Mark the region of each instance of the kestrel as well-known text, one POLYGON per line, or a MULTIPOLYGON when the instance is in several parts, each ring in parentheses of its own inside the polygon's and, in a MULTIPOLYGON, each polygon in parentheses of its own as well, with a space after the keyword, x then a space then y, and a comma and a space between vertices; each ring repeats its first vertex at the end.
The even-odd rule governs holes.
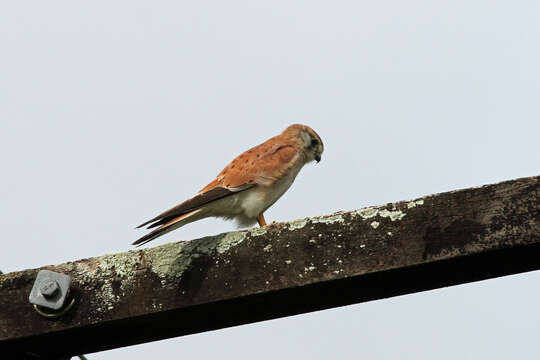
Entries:
POLYGON ((133 245, 142 245, 158 237, 187 224, 208 217, 218 217, 236 220, 240 226, 248 226, 257 222, 261 227, 266 225, 263 213, 281 197, 288 189, 303 166, 312 161, 319 162, 324 149, 322 141, 316 132, 306 125, 294 124, 285 129, 282 133, 247 151, 238 156, 218 174, 218 176, 193 197, 147 221, 137 227, 157 228, 134 242, 133 245))

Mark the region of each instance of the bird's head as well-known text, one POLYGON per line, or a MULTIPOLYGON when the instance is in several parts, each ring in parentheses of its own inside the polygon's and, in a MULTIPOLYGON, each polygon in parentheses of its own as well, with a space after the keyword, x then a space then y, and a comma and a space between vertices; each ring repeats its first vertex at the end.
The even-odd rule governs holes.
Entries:
POLYGON ((322 141, 318 134, 314 130, 309 127, 305 125, 295 124, 288 127, 284 132, 284 133, 288 132, 299 140, 300 140, 300 144, 303 148, 304 152, 306 155, 306 163, 313 161, 319 162, 321 160, 321 156, 324 150, 324 146, 322 141))

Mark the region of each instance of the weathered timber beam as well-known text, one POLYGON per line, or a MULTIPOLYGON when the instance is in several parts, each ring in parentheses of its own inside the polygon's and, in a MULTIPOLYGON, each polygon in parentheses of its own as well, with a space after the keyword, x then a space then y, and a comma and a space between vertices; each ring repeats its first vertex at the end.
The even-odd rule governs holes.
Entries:
POLYGON ((0 275, 0 353, 29 352, 45 355, 71 355, 91 352, 339 306, 527 271, 540 269, 540 220, 539 201, 540 175, 481 187, 427 196, 420 199, 305 219, 242 231, 72 262, 43 268, 71 275, 75 306, 57 321, 39 316, 28 302, 28 296, 38 269, 0 275))

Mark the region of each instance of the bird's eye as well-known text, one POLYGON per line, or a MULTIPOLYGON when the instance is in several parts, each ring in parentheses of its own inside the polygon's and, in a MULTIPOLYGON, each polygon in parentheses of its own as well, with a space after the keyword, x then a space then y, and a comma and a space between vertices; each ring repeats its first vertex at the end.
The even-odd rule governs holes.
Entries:
POLYGON ((311 146, 313 147, 318 145, 319 143, 317 139, 313 138, 312 138, 311 142, 311 146))

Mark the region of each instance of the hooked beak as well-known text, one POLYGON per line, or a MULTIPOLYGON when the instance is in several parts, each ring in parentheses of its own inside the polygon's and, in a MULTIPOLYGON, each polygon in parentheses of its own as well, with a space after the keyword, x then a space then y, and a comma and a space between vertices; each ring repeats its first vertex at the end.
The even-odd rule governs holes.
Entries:
POLYGON ((321 156, 320 155, 316 155, 315 157, 316 163, 319 163, 321 159, 321 156))

